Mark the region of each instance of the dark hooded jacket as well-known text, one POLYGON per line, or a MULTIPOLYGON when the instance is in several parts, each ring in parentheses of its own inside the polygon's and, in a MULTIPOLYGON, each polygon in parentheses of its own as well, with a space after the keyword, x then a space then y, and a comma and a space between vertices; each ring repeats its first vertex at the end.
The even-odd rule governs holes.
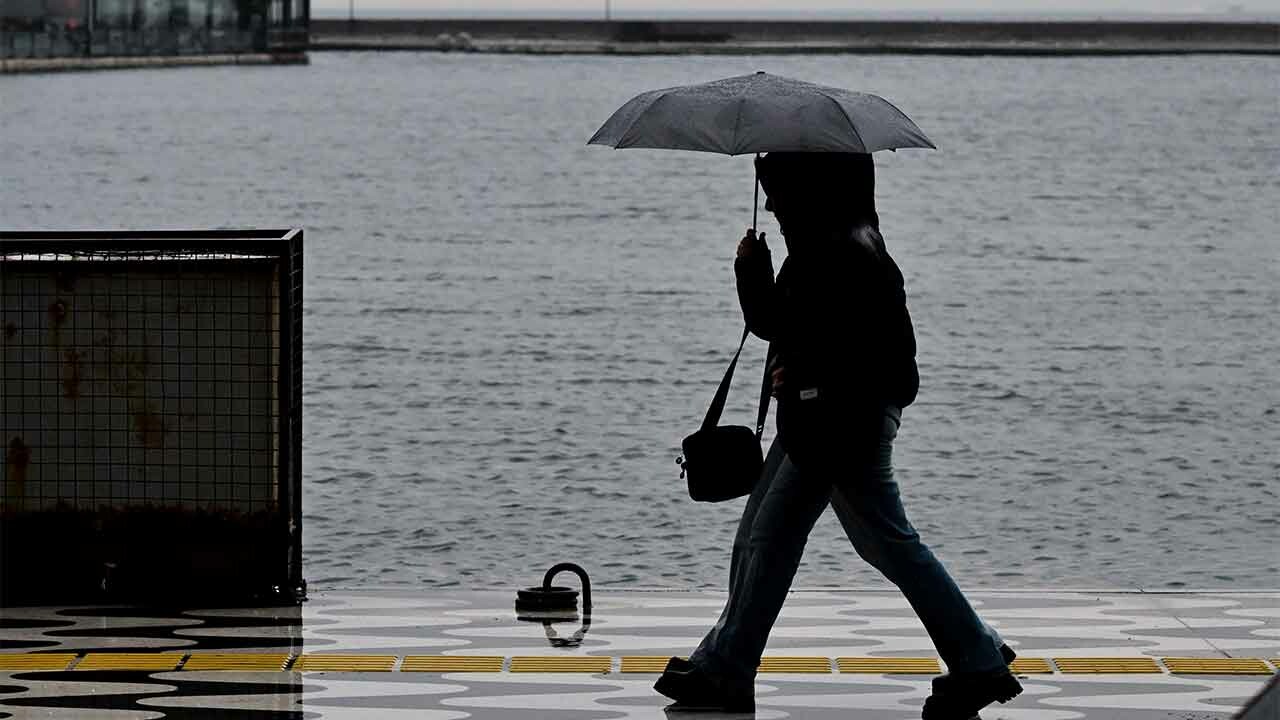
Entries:
POLYGON ((902 408, 914 402, 919 385, 914 334, 906 303, 903 275, 885 248, 874 206, 874 172, 869 155, 771 153, 759 161, 758 170, 765 193, 780 203, 792 199, 790 216, 794 218, 798 201, 826 216, 822 224, 786 226, 788 254, 775 279, 770 255, 766 251, 734 262, 739 298, 747 326, 755 335, 770 342, 770 364, 785 367, 784 389, 778 399, 778 437, 794 460, 813 455, 818 448, 840 448, 864 438, 875 438, 886 405, 902 408), (839 241, 829 240, 832 224, 840 228, 839 241), (824 239, 816 240, 810 228, 824 227, 824 239))

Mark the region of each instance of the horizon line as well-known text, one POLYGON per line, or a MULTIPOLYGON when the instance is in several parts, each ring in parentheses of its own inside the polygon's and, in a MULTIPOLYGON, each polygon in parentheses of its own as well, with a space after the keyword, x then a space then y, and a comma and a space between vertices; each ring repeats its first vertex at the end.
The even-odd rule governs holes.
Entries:
MULTIPOLYGON (((750 21, 784 20, 889 20, 943 22, 987 21, 994 22, 1183 22, 1262 24, 1280 22, 1280 13, 1244 12, 1239 13, 1178 11, 1136 13, 1131 12, 1002 12, 953 10, 944 12, 912 11, 827 10, 762 10, 756 11, 655 9, 646 11, 635 10, 613 11, 609 19, 616 22, 667 20, 750 21)), ((484 20, 604 20, 603 13, 552 8, 529 8, 518 10, 459 8, 407 8, 382 5, 366 6, 335 0, 331 7, 323 7, 313 2, 310 17, 349 18, 354 7, 356 19, 393 18, 397 19, 484 20)))

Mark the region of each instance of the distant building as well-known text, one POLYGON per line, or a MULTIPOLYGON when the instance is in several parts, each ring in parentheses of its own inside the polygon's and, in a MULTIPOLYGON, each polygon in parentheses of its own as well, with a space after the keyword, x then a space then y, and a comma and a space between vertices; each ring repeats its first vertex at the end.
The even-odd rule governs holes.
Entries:
POLYGON ((113 56, 222 54, 299 49, 306 45, 311 0, 0 0, 0 58, 108 57, 113 56))

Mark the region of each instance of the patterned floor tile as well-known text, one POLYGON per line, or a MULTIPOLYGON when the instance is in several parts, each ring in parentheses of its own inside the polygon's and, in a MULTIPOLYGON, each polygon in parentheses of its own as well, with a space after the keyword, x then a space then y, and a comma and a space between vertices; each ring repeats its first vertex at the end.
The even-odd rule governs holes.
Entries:
MULTIPOLYGON (((199 609, 158 613, 134 608, 21 608, 0 610, 0 713, 15 717, 192 718, 349 718, 612 720, 622 718, 689 718, 651 688, 670 655, 687 656, 721 612, 724 593, 620 592, 599 594, 589 626, 580 618, 535 623, 515 621, 513 592, 318 592, 301 608, 199 609), (275 663, 296 655, 293 671, 279 672, 275 663), (149 654, 147 658, 109 656, 120 652, 149 654)), ((1263 659, 1280 657, 1280 593, 1000 592, 970 594, 977 610, 1017 651, 1025 692, 1011 703, 984 711, 983 720, 1167 720, 1172 717, 1229 719, 1271 676, 1204 674, 1181 670, 1272 669, 1263 659), (1091 663, 1109 672, 1067 672, 1091 663), (1114 672, 1129 666, 1143 670, 1140 675, 1114 672)), ((896 592, 792 592, 766 649, 766 665, 784 672, 762 672, 756 682, 758 718, 914 720, 930 690, 930 677, 942 667, 920 622, 896 592), (867 672, 847 671, 855 658, 867 672)), ((699 714, 697 720, 734 717, 699 714)))

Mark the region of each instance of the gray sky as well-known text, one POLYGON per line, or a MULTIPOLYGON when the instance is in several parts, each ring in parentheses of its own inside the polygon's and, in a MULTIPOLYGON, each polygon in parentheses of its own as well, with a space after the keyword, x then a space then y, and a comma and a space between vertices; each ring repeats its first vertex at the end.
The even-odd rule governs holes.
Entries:
MULTIPOLYGON (((1269 16, 1280 16, 1280 0, 610 0, 616 16, 709 14, 718 15, 737 12, 745 15, 790 12, 834 14, 867 13, 946 15, 960 14, 1033 15, 1045 13, 1063 15, 1108 15, 1191 14, 1269 16)), ((379 11, 402 10, 404 15, 489 15, 493 14, 534 16, 567 15, 594 17, 601 15, 605 0, 354 0, 357 10, 379 11)), ((312 0, 313 11, 322 14, 340 9, 346 11, 351 0, 312 0)))

